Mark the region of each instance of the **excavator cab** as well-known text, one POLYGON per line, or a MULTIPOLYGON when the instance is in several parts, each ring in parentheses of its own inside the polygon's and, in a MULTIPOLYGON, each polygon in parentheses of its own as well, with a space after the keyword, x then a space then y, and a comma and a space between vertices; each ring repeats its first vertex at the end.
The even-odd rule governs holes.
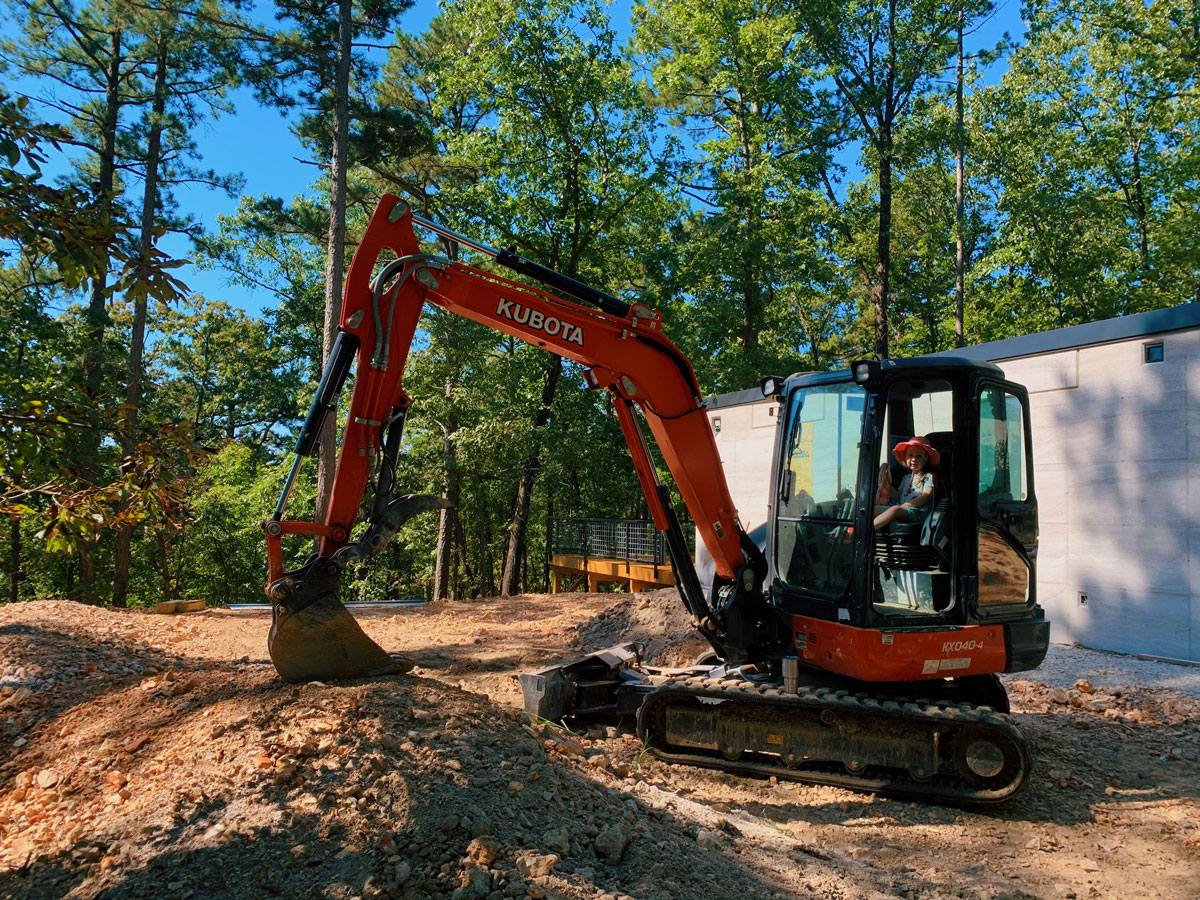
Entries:
POLYGON ((1032 670, 1046 654, 1050 629, 1035 596, 1036 522, 1027 392, 991 364, 950 357, 857 362, 848 371, 764 378, 763 394, 780 402, 765 544, 767 569, 760 597, 721 604, 721 588, 715 580, 709 620, 717 654, 683 671, 641 665, 631 644, 521 677, 528 711, 543 718, 636 715, 638 735, 651 754, 672 762, 955 803, 999 803, 1018 793, 1030 778, 1031 760, 1026 742, 1010 716, 1007 695, 997 673, 1032 670), (935 484, 924 514, 875 529, 876 502, 883 470, 897 486, 905 472, 893 450, 916 435, 927 445, 935 484))
POLYGON ((999 367, 954 357, 859 362, 848 371, 767 380, 782 409, 771 492, 770 571, 766 596, 785 619, 793 623, 793 645, 801 659, 868 681, 887 681, 954 672, 955 664, 966 670, 1019 671, 1037 667, 1045 653, 1047 632, 1035 595, 1034 567, 1037 550, 1037 505, 1033 485, 1027 393, 1022 386, 1006 381, 999 367), (883 470, 897 487, 906 473, 893 448, 917 436, 934 449, 927 468, 934 474, 934 494, 916 521, 895 521, 877 530, 873 526, 883 470), (920 661, 920 670, 899 672, 890 653, 868 652, 864 639, 845 647, 846 635, 881 632, 882 647, 894 647, 899 635, 923 633, 953 636, 958 629, 993 624, 984 666, 976 653, 920 661))

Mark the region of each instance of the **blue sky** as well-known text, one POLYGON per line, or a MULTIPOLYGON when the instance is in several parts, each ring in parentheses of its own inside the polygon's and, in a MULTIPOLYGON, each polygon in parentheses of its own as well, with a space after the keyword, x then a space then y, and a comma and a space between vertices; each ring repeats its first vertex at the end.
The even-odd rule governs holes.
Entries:
MULTIPOLYGON (((241 173, 245 180, 244 193, 250 196, 271 195, 287 199, 306 192, 319 173, 311 158, 291 134, 289 119, 277 110, 259 106, 247 88, 231 95, 235 112, 208 124, 196 136, 204 165, 222 173, 241 173)), ((202 271, 187 265, 178 272, 191 289, 213 300, 223 300, 256 316, 275 301, 270 294, 230 284, 221 270, 202 271)), ((239 201, 220 192, 197 186, 183 186, 178 189, 179 207, 199 219, 208 231, 216 231, 219 215, 233 213, 239 201)), ((1023 35, 1019 0, 997 0, 995 14, 970 41, 968 47, 993 46, 1006 30, 1015 39, 1023 35)), ((424 31, 438 7, 434 0, 420 0, 400 18, 399 28, 414 34, 424 31)), ((630 0, 612 0, 609 9, 618 32, 626 33, 630 0)), ((177 256, 184 256, 189 248, 181 238, 162 249, 177 256)), ((267 3, 259 7, 269 11, 267 3)), ((5 22, 4 34, 10 29, 5 22)))
MULTIPOLYGON (((249 88, 236 91, 230 97, 235 111, 209 124, 196 137, 205 165, 220 173, 241 173, 245 180, 243 194, 250 196, 272 195, 287 199, 309 192, 309 187, 320 175, 313 159, 291 133, 291 120, 278 110, 260 107, 249 88)), ((214 300, 223 300, 257 316, 276 299, 268 293, 230 284, 225 273, 219 270, 203 271, 189 265, 180 270, 179 276, 194 291, 214 300)), ((218 216, 235 212, 239 201, 220 192, 198 186, 189 186, 178 189, 179 206, 197 217, 208 231, 215 232, 218 226, 218 216)), ((406 32, 415 34, 424 31, 437 10, 436 1, 419 0, 400 18, 399 27, 406 32)), ((164 247, 167 252, 181 256, 189 252, 186 242, 180 239, 176 246, 164 247)))

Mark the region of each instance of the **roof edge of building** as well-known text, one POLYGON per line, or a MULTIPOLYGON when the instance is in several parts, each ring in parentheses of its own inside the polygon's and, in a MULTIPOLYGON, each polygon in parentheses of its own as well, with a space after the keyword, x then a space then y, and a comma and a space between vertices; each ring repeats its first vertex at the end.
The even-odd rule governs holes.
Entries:
POLYGON ((766 401, 766 399, 759 388, 749 388, 742 390, 704 397, 704 407, 709 410, 766 401))
POLYGON ((1192 328, 1200 326, 1200 301, 1178 306, 1118 317, 1017 337, 939 352, 930 356, 959 356, 992 361, 1013 359, 1144 337, 1192 328))

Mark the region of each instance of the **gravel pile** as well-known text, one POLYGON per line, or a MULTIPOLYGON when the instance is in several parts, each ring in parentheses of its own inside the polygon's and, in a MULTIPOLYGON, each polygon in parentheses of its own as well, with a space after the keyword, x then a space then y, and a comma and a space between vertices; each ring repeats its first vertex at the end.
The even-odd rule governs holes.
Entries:
POLYGON ((655 591, 639 593, 615 603, 575 629, 573 637, 577 645, 587 653, 629 640, 640 642, 644 648, 643 661, 654 665, 667 666, 687 666, 712 648, 691 626, 691 617, 674 589, 663 589, 655 591))
POLYGON ((1200 700, 1200 667, 1196 667, 1141 659, 1132 656, 1074 646, 1052 644, 1043 665, 1031 672, 1020 673, 1017 677, 1053 688, 1070 688, 1080 679, 1086 679, 1096 688, 1110 691, 1155 690, 1172 690, 1200 700))

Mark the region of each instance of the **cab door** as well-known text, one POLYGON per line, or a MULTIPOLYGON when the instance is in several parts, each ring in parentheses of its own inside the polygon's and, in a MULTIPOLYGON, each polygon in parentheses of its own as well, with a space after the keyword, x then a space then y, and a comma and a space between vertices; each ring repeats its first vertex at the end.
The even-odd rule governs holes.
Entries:
POLYGON ((1038 535, 1037 505, 1034 491, 1028 403, 1026 389, 1012 383, 987 379, 978 383, 974 395, 977 478, 975 573, 967 576, 963 586, 967 607, 983 620, 1023 613, 1036 602, 1035 566, 1038 535))

